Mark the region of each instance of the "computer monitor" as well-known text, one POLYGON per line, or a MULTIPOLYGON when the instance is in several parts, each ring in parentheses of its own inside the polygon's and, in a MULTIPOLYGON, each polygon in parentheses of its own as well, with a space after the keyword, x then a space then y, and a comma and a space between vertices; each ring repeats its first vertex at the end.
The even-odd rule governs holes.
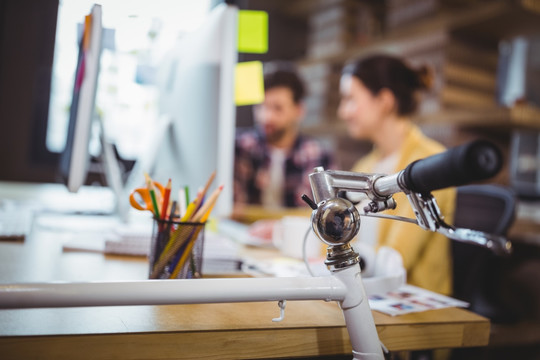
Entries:
POLYGON ((237 22, 238 10, 235 6, 222 3, 212 9, 206 20, 199 29, 184 36, 165 58, 158 70, 157 80, 159 89, 159 109, 161 116, 154 135, 153 144, 137 162, 127 188, 143 184, 143 172, 148 172, 154 180, 164 183, 171 177, 173 184, 172 194, 176 194, 179 188, 188 185, 193 197, 198 188, 203 186, 213 171, 216 171, 216 180, 212 183, 214 187, 223 184, 224 188, 213 211, 214 216, 226 216, 231 212, 233 204, 233 175, 235 120, 234 87, 234 73, 237 60, 237 22))
MULTIPOLYGON (((150 145, 137 160, 128 180, 123 185, 114 152, 101 133, 102 154, 101 158, 108 186, 112 189, 116 198, 114 212, 124 220, 128 220, 129 194, 134 188, 144 185, 144 172, 148 173, 155 180, 164 183, 171 177, 174 195, 180 187, 188 186, 194 196, 198 188, 203 186, 211 174, 216 171, 214 187, 223 184, 224 188, 213 211, 214 215, 226 216, 231 212, 233 201, 234 134, 235 130, 234 73, 237 60, 237 22, 238 10, 235 6, 222 3, 213 8, 199 29, 187 34, 175 44, 158 69, 157 82, 159 90, 159 111, 161 115, 153 134, 148 134, 151 138, 150 145)), ((89 143, 99 69, 99 57, 101 49, 101 6, 95 5, 90 16, 86 19, 84 35, 81 40, 79 60, 74 88, 66 148, 61 157, 60 170, 70 191, 75 192, 83 185, 86 179, 90 160, 89 143)))
POLYGON ((60 155, 59 166, 59 172, 68 190, 73 193, 77 193, 87 180, 91 159, 89 147, 94 121, 100 126, 101 154, 100 158, 107 185, 112 191, 114 197, 112 207, 104 206, 99 211, 90 207, 87 211, 91 213, 114 214, 125 220, 127 219, 128 203, 122 198, 126 197, 123 186, 121 171, 112 144, 106 140, 105 129, 100 118, 96 116, 96 95, 99 77, 103 35, 104 30, 102 24, 102 5, 94 4, 89 14, 85 17, 79 41, 79 50, 72 94, 68 127, 68 131, 65 148, 60 155))
POLYGON ((85 17, 84 25, 79 44, 79 52, 73 90, 68 129, 65 148, 60 157, 59 170, 69 191, 76 193, 86 180, 90 160, 89 145, 92 122, 94 117, 96 92, 98 80, 100 59, 102 47, 102 12, 101 5, 93 5, 90 14, 85 17))

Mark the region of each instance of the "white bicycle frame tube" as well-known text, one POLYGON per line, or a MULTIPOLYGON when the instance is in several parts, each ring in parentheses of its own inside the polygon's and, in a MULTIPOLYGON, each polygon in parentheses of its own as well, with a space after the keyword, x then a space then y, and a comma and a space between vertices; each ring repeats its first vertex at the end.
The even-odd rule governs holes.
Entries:
POLYGON ((17 308, 69 307, 137 305, 150 305, 249 302, 290 300, 313 300, 338 301, 343 312, 353 351, 354 359, 384 359, 378 336, 360 274, 360 267, 357 265, 333 272, 333 276, 319 277, 216 279, 158 280, 120 282, 56 283, 10 284, 0 285, 0 309, 17 308))
POLYGON ((344 316, 352 347, 353 351, 354 359, 384 359, 380 342, 365 290, 363 285, 359 265, 354 265, 341 270, 335 270, 331 273, 345 285, 347 293, 344 299, 339 303, 344 316))

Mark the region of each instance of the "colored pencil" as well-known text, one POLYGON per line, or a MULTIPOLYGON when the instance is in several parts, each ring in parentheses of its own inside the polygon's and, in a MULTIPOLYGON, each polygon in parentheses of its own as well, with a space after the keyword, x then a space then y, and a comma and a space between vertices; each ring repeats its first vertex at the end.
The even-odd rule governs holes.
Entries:
POLYGON ((171 179, 169 179, 165 188, 161 210, 161 219, 166 219, 167 215, 167 212, 170 198, 171 188, 171 179))
MULTIPOLYGON (((186 225, 180 225, 171 235, 158 260, 156 264, 165 261, 163 260, 179 240, 182 233, 184 236, 190 234, 185 234, 180 230, 186 225)), ((179 222, 181 223, 190 221, 190 218, 192 214, 197 207, 197 198, 191 203, 190 203, 186 212, 179 222)), ((175 247, 177 251, 180 247, 175 247)))
MULTIPOLYGON (((174 269, 169 278, 172 279, 176 278, 187 260, 188 256, 190 256, 194 245, 198 238, 200 232, 205 225, 202 225, 196 228, 194 232, 190 237, 189 241, 186 248, 182 254, 174 269)), ((204 209, 201 208, 202 212, 202 216, 200 220, 201 223, 205 223, 207 220, 217 200, 217 199, 223 188, 222 184, 218 189, 216 189, 212 195, 209 200, 205 205, 208 204, 204 209)), ((195 260, 191 257, 191 261, 195 260)))
MULTIPOLYGON (((172 235, 167 245, 158 260, 155 264, 151 274, 151 278, 157 278, 167 264, 181 248, 185 244, 187 243, 189 249, 189 241, 195 239, 202 227, 197 228, 198 225, 193 225, 181 225, 172 235)), ((223 184, 215 190, 204 204, 190 220, 190 222, 205 222, 208 218, 223 188, 223 184)), ((182 258, 184 263, 186 257, 182 256, 177 264, 176 263, 175 270, 179 266, 183 265, 182 258)), ((196 200, 190 204, 190 205, 194 204, 196 200)))
POLYGON ((154 185, 153 186, 153 181, 146 171, 144 174, 146 180, 147 186, 147 188, 149 191, 153 207, 153 212, 156 218, 160 220, 160 215, 159 210, 158 201, 154 185))
POLYGON ((196 213, 193 217, 193 221, 197 222, 201 220, 209 210, 211 210, 215 204, 219 196, 222 191, 224 186, 220 185, 210 196, 207 201, 205 201, 203 205, 198 209, 196 213))
POLYGON ((147 183, 147 187, 148 187, 153 206, 154 214, 157 219, 161 218, 160 217, 159 209, 154 188, 151 181, 149 180, 147 183))
POLYGON ((186 189, 187 187, 183 188, 180 188, 178 194, 178 205, 181 218, 185 213, 189 203, 187 200, 186 193, 186 189))
POLYGON ((216 176, 216 171, 213 171, 202 190, 198 192, 197 197, 199 200, 199 204, 202 204, 202 200, 205 196, 212 183, 216 176))

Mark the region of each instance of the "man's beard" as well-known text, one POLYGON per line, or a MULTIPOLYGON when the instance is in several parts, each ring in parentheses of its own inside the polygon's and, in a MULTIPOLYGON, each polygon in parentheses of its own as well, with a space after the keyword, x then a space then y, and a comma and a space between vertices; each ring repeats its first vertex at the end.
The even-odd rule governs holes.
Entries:
POLYGON ((285 128, 274 129, 272 131, 268 132, 263 130, 265 134, 266 140, 268 143, 272 145, 278 143, 285 137, 287 133, 287 129, 285 128))

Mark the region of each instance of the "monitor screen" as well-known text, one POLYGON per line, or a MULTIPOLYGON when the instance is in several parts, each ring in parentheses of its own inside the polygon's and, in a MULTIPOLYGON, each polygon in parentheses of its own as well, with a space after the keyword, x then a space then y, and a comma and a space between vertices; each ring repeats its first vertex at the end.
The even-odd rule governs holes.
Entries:
POLYGON ((168 55, 164 59, 158 70, 158 75, 160 123, 156 127, 153 144, 137 162, 131 176, 128 187, 139 186, 144 182, 143 172, 149 173, 153 179, 165 184, 170 177, 173 185, 172 195, 179 189, 188 186, 193 197, 197 190, 203 186, 212 173, 216 170, 216 179, 211 186, 225 185, 212 215, 227 216, 232 209, 235 115, 234 94, 234 72, 237 59, 237 17, 238 11, 236 7, 222 3, 211 10, 206 20, 199 29, 183 37, 168 55))
POLYGON ((102 22, 101 5, 94 5, 89 15, 85 17, 84 26, 79 43, 79 52, 74 83, 67 138, 65 148, 60 157, 59 169, 69 191, 76 193, 86 180, 90 157, 88 149, 90 138, 91 126, 95 109, 95 101, 99 70, 100 57, 102 48, 102 22))

